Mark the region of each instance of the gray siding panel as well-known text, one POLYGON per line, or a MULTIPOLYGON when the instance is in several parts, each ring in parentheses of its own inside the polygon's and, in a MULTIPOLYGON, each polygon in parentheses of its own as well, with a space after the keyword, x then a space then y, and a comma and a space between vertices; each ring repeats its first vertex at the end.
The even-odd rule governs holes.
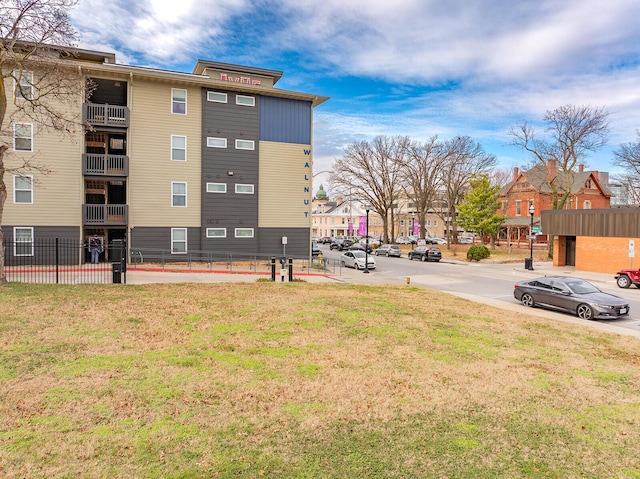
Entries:
POLYGON ((271 255, 282 256, 284 248, 281 241, 283 236, 287 236, 286 257, 303 258, 308 258, 311 246, 310 235, 310 230, 303 228, 260 228, 260 240, 259 245, 260 251, 271 255))
POLYGON ((231 252, 250 253, 257 253, 258 237, 258 197, 259 127, 261 103, 260 97, 256 97, 256 105, 252 107, 236 104, 236 93, 227 90, 227 103, 207 102, 207 93, 210 89, 203 89, 202 149, 201 224, 201 242, 203 250, 212 251, 222 250, 231 252), (227 238, 206 238, 206 229, 211 227, 226 228, 227 238), (206 145, 207 137, 227 138, 227 148, 211 148, 206 145), (206 193, 206 183, 223 183, 227 185, 227 193, 206 193), (235 139, 255 141, 255 150, 239 150, 235 148, 235 139), (235 184, 254 184, 254 194, 235 194, 235 184), (235 228, 254 228, 254 238, 235 238, 235 228))
POLYGON ((264 96, 260 98, 260 140, 265 141, 301 144, 307 145, 311 143, 311 129, 312 107, 311 102, 264 96))
MULTIPOLYGON (((143 258, 157 260, 157 256, 164 252, 165 261, 185 261, 187 256, 183 254, 170 254, 171 246, 171 227, 136 227, 131 229, 130 250, 142 255, 143 258)), ((200 228, 194 227, 187 227, 187 251, 201 251, 200 228)), ((182 226, 176 225, 176 229, 182 226)))

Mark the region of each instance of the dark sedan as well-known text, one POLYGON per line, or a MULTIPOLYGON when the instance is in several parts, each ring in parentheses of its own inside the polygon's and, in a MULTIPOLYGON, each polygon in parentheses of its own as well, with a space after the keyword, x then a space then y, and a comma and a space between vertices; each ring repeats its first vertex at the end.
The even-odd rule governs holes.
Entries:
POLYGON ((408 259, 412 260, 416 258, 422 261, 431 261, 438 262, 441 260, 442 254, 440 249, 436 247, 430 246, 418 246, 408 252, 408 259))
POLYGON ((547 276, 530 280, 522 281, 515 284, 514 289, 514 297, 524 305, 530 307, 536 306, 568 312, 576 315, 582 319, 590 320, 595 319, 615 319, 629 314, 629 305, 626 300, 618 296, 603 292, 589 282, 578 278, 558 276, 547 276))

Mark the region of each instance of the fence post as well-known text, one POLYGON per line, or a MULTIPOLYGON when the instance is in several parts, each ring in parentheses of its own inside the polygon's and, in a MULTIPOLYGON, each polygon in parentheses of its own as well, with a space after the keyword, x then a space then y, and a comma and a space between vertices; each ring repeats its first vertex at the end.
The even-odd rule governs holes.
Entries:
POLYGON ((59 239, 57 236, 55 239, 55 253, 56 273, 56 284, 59 284, 59 239))

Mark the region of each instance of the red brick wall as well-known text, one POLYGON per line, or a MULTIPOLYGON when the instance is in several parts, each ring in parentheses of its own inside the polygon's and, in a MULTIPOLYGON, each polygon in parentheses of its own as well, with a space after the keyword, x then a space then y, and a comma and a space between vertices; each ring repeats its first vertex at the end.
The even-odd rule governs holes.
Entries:
MULTIPOLYGON (((576 270, 615 274, 618 270, 630 268, 631 260, 628 255, 629 247, 629 238, 595 237, 576 237, 576 270)), ((633 260, 633 267, 637 269, 640 265, 640 253, 638 249, 639 244, 636 248, 636 256, 633 260)), ((555 257, 555 244, 554 247, 554 267, 556 262, 555 257)), ((637 238, 635 241, 640 242, 637 238)))

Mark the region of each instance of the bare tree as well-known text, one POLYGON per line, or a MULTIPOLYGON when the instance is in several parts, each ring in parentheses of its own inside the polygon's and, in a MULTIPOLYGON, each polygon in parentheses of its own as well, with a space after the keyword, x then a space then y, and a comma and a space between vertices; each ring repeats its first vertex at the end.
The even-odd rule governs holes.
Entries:
POLYGON ((470 138, 465 136, 455 138, 446 142, 444 147, 445 153, 445 163, 442 170, 442 182, 447 206, 446 217, 442 216, 443 221, 448 222, 447 244, 449 245, 452 239, 457 243, 457 229, 453 235, 450 228, 457 228, 456 211, 456 206, 463 198, 467 191, 470 180, 475 176, 488 172, 496 163, 496 157, 485 152, 481 144, 475 142, 470 138))
POLYGON ((640 205, 640 178, 637 173, 633 172, 627 173, 612 175, 610 183, 617 183, 621 188, 621 192, 616 192, 616 196, 621 193, 622 198, 620 198, 621 204, 632 205, 640 205))
MULTIPOLYGON (((604 108, 593 108, 586 106, 565 105, 554 110, 547 111, 543 119, 548 125, 546 129, 547 137, 541 138, 537 137, 532 126, 526 123, 510 131, 514 139, 513 144, 520 147, 532 155, 534 163, 543 167, 547 175, 546 182, 550 188, 552 196, 552 210, 558 210, 563 209, 572 192, 576 171, 579 165, 584 163, 590 152, 594 152, 606 144, 608 138, 609 126, 607 121, 609 114, 604 108)), ((549 239, 548 245, 550 258, 553 254, 553 238, 549 239)))
POLYGON ((514 179, 513 174, 514 176, 513 170, 508 168, 493 168, 489 173, 490 184, 496 186, 503 187, 511 184, 514 179))
MULTIPOLYGON (((14 125, 29 121, 38 126, 38 132, 54 131, 63 135, 72 135, 80 123, 79 113, 69 108, 70 103, 78 99, 79 77, 70 70, 65 59, 72 55, 67 48, 73 46, 76 36, 68 14, 70 8, 76 4, 78 0, 3 0, 0 4, 0 72, 2 76, 0 83, 0 246, 4 236, 2 229, 4 206, 7 196, 5 173, 22 174, 33 172, 45 174, 50 170, 44 165, 38 164, 36 156, 27 157, 13 152, 14 125)), ((4 249, 0 247, 0 283, 6 282, 4 249)))
POLYGON ((402 183, 405 194, 414 205, 418 223, 420 225, 419 238, 425 238, 425 220, 429 209, 433 208, 434 202, 441 187, 442 169, 445 163, 446 155, 443 143, 436 134, 423 143, 410 143, 405 162, 401 171, 402 183))
POLYGON ((542 165, 547 173, 547 182, 552 192, 552 209, 557 210, 563 208, 571 193, 576 172, 579 164, 584 164, 589 153, 594 152, 606 144, 609 130, 608 119, 609 113, 602 108, 593 108, 586 106, 565 105, 554 110, 547 111, 543 119, 548 125, 545 131, 548 135, 543 138, 536 136, 534 129, 530 124, 526 123, 511 130, 510 134, 514 137, 513 144, 532 154, 534 164, 542 165))
MULTIPOLYGON (((622 168, 626 174, 622 175, 625 179, 624 182, 630 186, 630 192, 640 195, 640 130, 636 132, 637 136, 637 141, 621 144, 614 152, 614 157, 613 164, 622 168)), ((633 200, 637 201, 637 197, 633 200)))
POLYGON ((394 206, 397 202, 401 193, 400 173, 405 155, 410 141, 407 137, 395 136, 397 137, 378 136, 370 142, 365 141, 355 142, 347 146, 343 156, 334 161, 329 179, 332 189, 336 191, 350 192, 355 200, 364 204, 378 214, 383 219, 383 233, 385 238, 394 237, 394 206), (388 230, 391 223, 391 231, 388 230))

